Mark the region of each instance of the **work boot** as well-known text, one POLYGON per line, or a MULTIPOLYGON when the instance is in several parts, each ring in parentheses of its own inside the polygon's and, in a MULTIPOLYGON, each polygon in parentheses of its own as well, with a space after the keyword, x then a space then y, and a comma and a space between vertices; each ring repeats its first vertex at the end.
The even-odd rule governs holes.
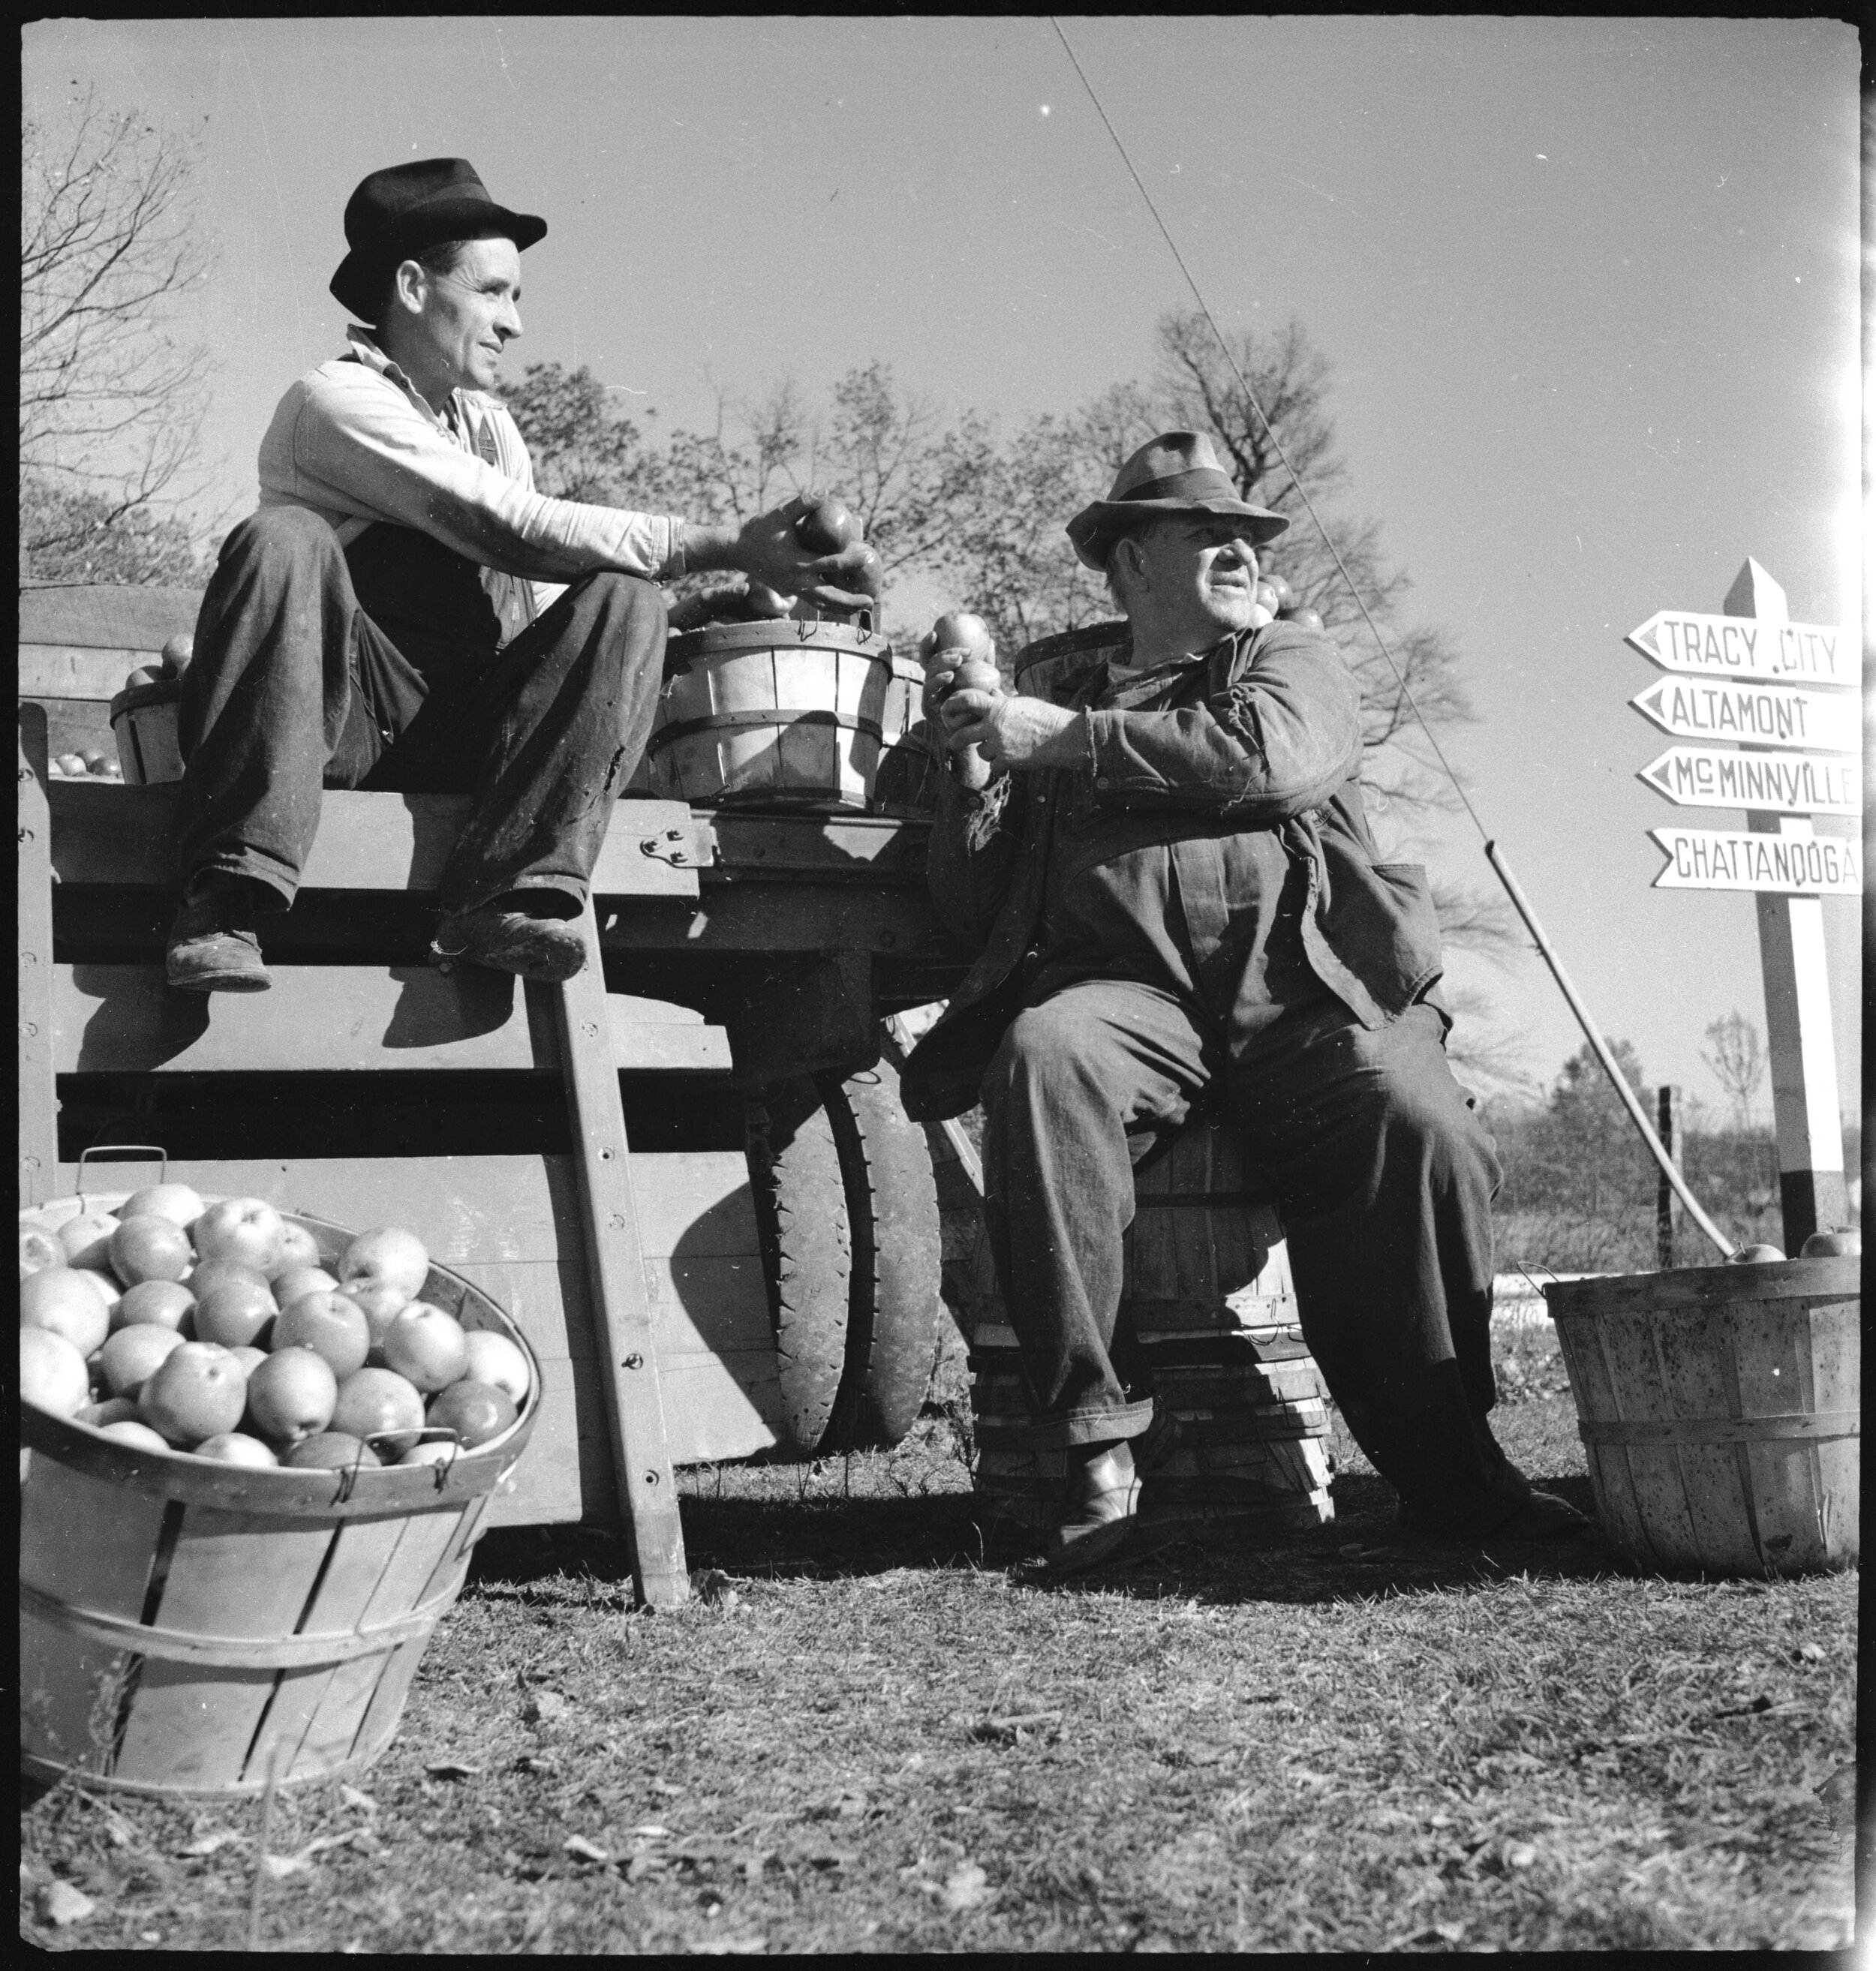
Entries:
POLYGON ((488 904, 467 912, 444 914, 429 948, 432 962, 445 973, 459 963, 507 972, 537 982, 560 983, 573 978, 584 966, 586 958, 586 943, 579 923, 488 904))
POLYGON ((244 879, 210 873, 193 878, 167 936, 165 959, 165 981, 169 989, 194 992, 261 992, 269 989, 272 981, 263 959, 255 928, 253 888, 244 879))
POLYGON ((1047 1539, 1046 1556, 1052 1571, 1059 1573, 1075 1572, 1097 1564, 1118 1548, 1131 1530, 1138 1506, 1140 1483, 1130 1442, 1121 1440, 1104 1445, 1069 1448, 1069 1471, 1059 1515, 1047 1539))

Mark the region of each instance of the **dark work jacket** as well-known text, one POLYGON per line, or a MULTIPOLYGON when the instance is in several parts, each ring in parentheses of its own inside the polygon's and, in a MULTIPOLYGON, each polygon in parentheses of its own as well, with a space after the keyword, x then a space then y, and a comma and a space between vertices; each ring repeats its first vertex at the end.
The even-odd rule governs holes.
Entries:
MULTIPOLYGON (((1170 840, 1194 815, 1272 831, 1307 872, 1300 933, 1310 969, 1366 1028, 1380 1028, 1427 995, 1442 972, 1438 928, 1423 866, 1378 862, 1357 780, 1362 757, 1358 688, 1333 643, 1321 633, 1282 622, 1225 638, 1207 655, 1205 690, 1174 710, 1089 709, 1094 799, 1098 806, 1165 810, 1170 840)), ((934 907, 949 931, 980 954, 940 1018, 913 1051, 902 1075, 902 1093, 909 1116, 922 1122, 958 1114, 977 1102, 981 1075, 1023 1001, 1023 963, 1041 934, 1046 875, 1067 769, 1006 774, 980 796, 965 792, 948 772, 941 775, 928 879, 934 907)), ((1052 694, 1078 709, 1092 703, 1105 679, 1104 663, 1075 689, 1052 694)))

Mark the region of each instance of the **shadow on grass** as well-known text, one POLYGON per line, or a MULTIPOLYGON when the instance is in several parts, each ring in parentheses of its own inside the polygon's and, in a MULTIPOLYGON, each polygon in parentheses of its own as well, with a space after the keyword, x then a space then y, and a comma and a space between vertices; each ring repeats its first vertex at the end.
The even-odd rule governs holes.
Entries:
MULTIPOLYGON (((1444 1544, 1393 1545, 1394 1493, 1379 1478, 1347 1474, 1336 1481, 1336 1521, 1307 1531, 1252 1532, 1231 1520, 1144 1523, 1138 1538, 1102 1565, 1078 1575, 1054 1577, 1040 1565, 1039 1540, 967 1492, 900 1498, 686 1498, 683 1510, 687 1556, 693 1572, 713 1568, 738 1579, 837 1579, 902 1571, 1013 1570, 1023 1582, 1051 1591, 1195 1599, 1206 1603, 1319 1604, 1483 1585, 1510 1575, 1584 1581, 1636 1572, 1594 1533, 1566 1543, 1497 1543, 1482 1548, 1444 1544)), ((494 1595, 566 1575, 629 1591, 630 1554, 618 1533, 584 1526, 498 1530, 478 1545, 471 1579, 494 1595)), ((1542 1481, 1584 1510, 1594 1513, 1587 1480, 1567 1477, 1542 1481)))

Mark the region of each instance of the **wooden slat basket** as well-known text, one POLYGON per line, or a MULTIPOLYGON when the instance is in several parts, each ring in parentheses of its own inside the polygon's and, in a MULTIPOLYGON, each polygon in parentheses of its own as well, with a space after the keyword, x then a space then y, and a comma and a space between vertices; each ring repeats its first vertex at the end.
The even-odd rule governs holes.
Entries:
POLYGON ((110 722, 126 783, 132 785, 145 785, 180 780, 184 772, 178 731, 181 685, 180 679, 166 679, 153 684, 132 686, 116 694, 110 702, 110 722))
POLYGON ((706 806, 737 803, 833 810, 866 810, 873 801, 881 755, 901 741, 918 718, 924 673, 917 663, 896 656, 886 637, 840 622, 779 621, 715 625, 669 638, 665 653, 666 683, 636 786, 653 794, 706 806))
POLYGON ((1790 1575, 1852 1566, 1859 1557, 1860 1258, 1845 1256, 1692 1269, 1546 1284, 1544 1292, 1567 1367, 1603 1528, 1616 1546, 1642 1565, 1728 1575, 1790 1575))
MULTIPOLYGON (((21 1771, 43 1780, 70 1774, 84 1786, 172 1797, 237 1798, 282 1785, 352 1775, 369 1767, 394 1735, 413 1676, 437 1620, 455 1601, 491 1500, 527 1444, 540 1404, 541 1373, 524 1336, 493 1301, 456 1273, 433 1265, 420 1296, 455 1315, 466 1328, 498 1331, 523 1349, 530 1383, 516 1423, 499 1438, 445 1464, 342 1471, 247 1468, 132 1448, 23 1404, 20 1588, 21 1771)), ((334 1262, 353 1234, 317 1217, 290 1214, 318 1239, 322 1265, 334 1262)), ((63 1199, 20 1215, 21 1222, 55 1227, 78 1207, 63 1199)), ((86 1194, 86 1207, 109 1210, 125 1196, 86 1194)))

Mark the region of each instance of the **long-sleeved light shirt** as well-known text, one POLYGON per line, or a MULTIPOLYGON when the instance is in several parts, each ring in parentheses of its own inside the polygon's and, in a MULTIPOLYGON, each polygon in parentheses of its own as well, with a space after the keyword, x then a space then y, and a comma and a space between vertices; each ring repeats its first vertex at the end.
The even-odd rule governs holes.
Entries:
POLYGON ((680 545, 683 520, 553 498, 536 490, 527 445, 505 405, 481 393, 455 390, 440 415, 364 330, 348 328, 349 353, 320 365, 287 389, 263 441, 259 456, 259 505, 295 504, 320 513, 347 545, 374 523, 419 529, 478 565, 506 642, 527 626, 572 578, 602 568, 668 580, 684 572, 680 545))

